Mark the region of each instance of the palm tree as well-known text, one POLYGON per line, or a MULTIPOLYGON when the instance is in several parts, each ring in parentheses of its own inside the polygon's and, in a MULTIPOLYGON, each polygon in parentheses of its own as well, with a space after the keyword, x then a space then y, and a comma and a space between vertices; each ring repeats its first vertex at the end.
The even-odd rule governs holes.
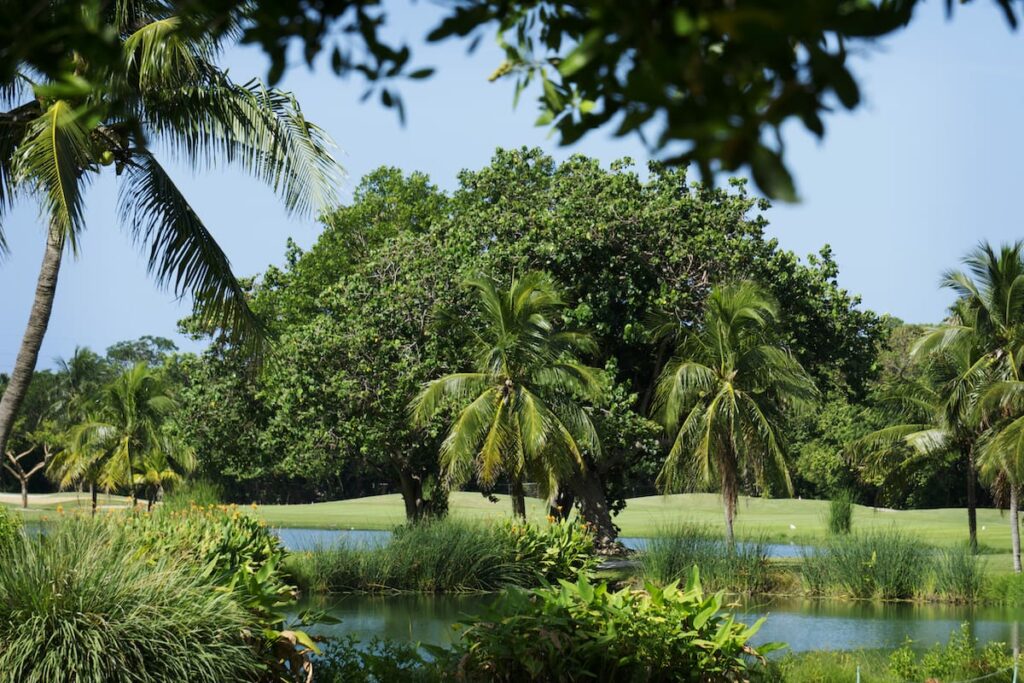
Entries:
MULTIPOLYGON (((329 153, 329 141, 321 130, 305 120, 293 96, 255 83, 235 84, 214 62, 223 46, 216 40, 183 32, 170 4, 153 0, 116 0, 105 5, 104 22, 117 27, 122 58, 118 68, 107 72, 103 89, 77 88, 74 82, 34 83, 29 67, 0 84, 0 160, 0 212, 17 196, 37 196, 48 222, 46 246, 29 319, 10 380, 0 400, 0 451, 4 451, 15 417, 30 382, 49 320, 64 249, 75 253, 84 230, 83 191, 90 180, 111 164, 121 180, 119 211, 129 234, 147 255, 149 269, 161 285, 172 287, 176 294, 192 293, 203 321, 230 329, 237 340, 255 348, 262 331, 223 252, 152 151, 157 143, 197 168, 223 161, 236 164, 280 192, 288 209, 306 212, 330 205, 339 168, 329 153)), ((239 3, 238 21, 249 3, 239 3)), ((81 57, 68 54, 71 64, 81 57)), ((0 227, 0 250, 5 245, 0 227)))
POLYGON ((448 375, 427 383, 411 405, 413 423, 421 427, 443 408, 453 403, 458 412, 441 447, 442 468, 449 486, 460 486, 474 474, 481 485, 490 489, 502 474, 510 481, 514 515, 525 517, 524 477, 535 477, 546 494, 572 477, 582 465, 584 451, 600 452, 600 443, 593 425, 580 401, 597 395, 601 388, 596 371, 578 361, 578 354, 595 352, 595 342, 585 333, 557 328, 554 320, 564 305, 554 281, 545 273, 533 272, 512 281, 509 290, 499 290, 491 279, 475 278, 468 283, 476 293, 477 317, 475 371, 448 375))
POLYGON ((142 362, 125 371, 104 388, 89 419, 71 429, 65 450, 54 466, 62 484, 68 485, 89 476, 99 485, 107 489, 128 489, 134 502, 140 485, 157 486, 175 477, 167 473, 193 469, 195 462, 194 452, 172 437, 166 429, 167 420, 177 406, 158 373, 142 362))
POLYGON ((849 446, 851 452, 879 461, 890 456, 899 445, 908 448, 912 456, 901 464, 908 465, 922 459, 952 454, 960 458, 966 469, 966 493, 970 548, 977 552, 977 443, 984 430, 978 410, 978 397, 991 380, 991 358, 981 350, 978 335, 964 332, 974 327, 975 313, 961 301, 954 305, 948 325, 956 327, 955 343, 941 340, 946 330, 930 330, 918 342, 910 353, 916 362, 923 364, 923 372, 919 377, 901 380, 885 387, 879 397, 880 405, 888 412, 893 424, 866 435, 849 446))
POLYGON ((782 430, 786 410, 812 401, 818 396, 813 382, 797 360, 773 338, 778 314, 777 304, 763 289, 750 282, 718 286, 709 294, 701 327, 681 343, 659 379, 654 400, 655 411, 673 442, 658 479, 659 486, 668 492, 695 485, 719 485, 723 499, 727 541, 734 544, 734 521, 740 488, 745 478, 752 478, 762 490, 768 489, 771 473, 777 474, 788 492, 792 493, 782 430))
POLYGON ((982 435, 979 462, 983 474, 988 481, 1003 481, 1009 489, 1011 535, 1014 547, 1014 569, 1019 572, 1021 567, 1018 516, 1019 487, 1024 473, 1024 389, 1020 368, 1024 362, 1024 242, 1003 245, 997 250, 987 243, 982 243, 964 258, 965 271, 950 271, 943 277, 943 285, 959 294, 952 323, 934 329, 921 343, 922 348, 940 350, 973 347, 978 349, 978 365, 985 364, 986 380, 984 386, 976 386, 978 418, 987 431, 982 435))

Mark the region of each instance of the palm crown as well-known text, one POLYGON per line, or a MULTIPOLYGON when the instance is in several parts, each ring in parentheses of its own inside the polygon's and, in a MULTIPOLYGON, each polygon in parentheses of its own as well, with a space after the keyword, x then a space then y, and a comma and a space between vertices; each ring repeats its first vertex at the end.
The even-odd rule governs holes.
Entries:
POLYGON ((194 453, 166 430, 166 422, 176 405, 159 374, 140 362, 117 377, 101 391, 96 403, 87 419, 70 430, 66 447, 55 460, 52 470, 64 487, 86 479, 107 489, 130 488, 133 492, 138 485, 159 485, 176 479, 178 472, 191 470, 195 463, 194 453))
MULTIPOLYGON (((152 151, 157 144, 196 168, 222 161, 231 162, 270 184, 283 198, 289 210, 308 211, 326 206, 332 200, 339 169, 330 154, 327 135, 305 119, 292 96, 254 83, 235 84, 213 62, 222 47, 218 41, 181 34, 170 3, 142 0, 119 0, 108 5, 112 24, 118 27, 123 56, 120 68, 107 74, 106 88, 77 90, 74 83, 34 83, 26 72, 0 85, 0 145, 0 213, 16 196, 30 192, 39 198, 52 231, 74 250, 84 228, 83 189, 92 177, 112 163, 121 179, 119 212, 130 235, 148 255, 149 268, 161 284, 171 286, 177 294, 192 293, 205 317, 251 341, 260 328, 222 251, 152 151)), ((5 244, 0 223, 0 246, 5 244)))
POLYGON ((778 313, 776 302, 754 283, 746 282, 716 287, 708 297, 701 329, 684 339, 659 380, 655 396, 655 410, 673 442, 658 481, 665 490, 678 490, 695 485, 720 485, 725 505, 728 538, 732 540, 732 525, 741 479, 751 477, 763 488, 767 489, 772 471, 780 476, 787 490, 791 491, 782 430, 785 409, 813 400, 817 396, 813 381, 790 352, 772 340, 778 313))
POLYGON ((501 473, 508 477, 515 491, 526 474, 535 477, 546 491, 580 467, 584 449, 599 453, 600 444, 592 422, 580 401, 597 395, 601 388, 596 371, 578 361, 578 355, 595 351, 595 345, 589 334, 558 328, 554 320, 564 305, 554 281, 544 273, 533 272, 513 281, 509 290, 499 290, 491 279, 477 278, 469 282, 476 295, 478 329, 474 331, 476 349, 473 372, 452 374, 427 383, 412 404, 413 422, 422 426, 445 406, 454 403, 458 412, 441 447, 442 465, 450 485, 461 485, 474 474, 483 486, 492 487, 501 473))

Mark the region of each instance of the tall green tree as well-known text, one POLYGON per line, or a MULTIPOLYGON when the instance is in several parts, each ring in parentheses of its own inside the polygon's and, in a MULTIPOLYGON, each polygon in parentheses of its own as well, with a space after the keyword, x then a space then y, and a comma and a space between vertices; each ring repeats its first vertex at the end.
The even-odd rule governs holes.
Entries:
MULTIPOLYGON (((951 455, 962 464, 965 475, 969 541, 972 550, 977 552, 977 446, 984 429, 978 412, 977 399, 991 380, 991 358, 982 351, 977 334, 961 334, 955 344, 943 344, 931 330, 916 344, 912 353, 923 367, 921 371, 894 381, 881 389, 877 403, 891 421, 889 425, 870 433, 852 443, 852 449, 877 461, 891 456, 911 454, 901 462, 901 470, 921 459, 941 459, 951 455)), ((967 330, 976 313, 962 299, 955 305, 949 323, 967 330)), ((937 333, 944 336, 948 331, 942 330, 937 333)))
POLYGON ((772 475, 789 493, 793 492, 786 460, 786 440, 782 429, 787 411, 809 404, 818 397, 814 382, 791 353, 775 340, 778 305, 762 288, 750 282, 717 286, 708 297, 702 326, 682 342, 659 380, 655 403, 657 414, 671 438, 671 446, 658 482, 665 490, 678 490, 695 484, 719 487, 723 498, 727 541, 734 543, 734 521, 739 492, 746 481, 751 481, 763 491, 770 490, 772 475))
MULTIPOLYGON (((98 90, 76 82, 32 81, 28 62, 0 80, 0 120, 0 210, 15 196, 30 193, 39 200, 46 222, 46 246, 27 327, 7 387, 0 401, 0 452, 4 449, 33 372, 49 320, 64 250, 76 252, 84 231, 84 189, 91 179, 111 165, 121 180, 119 210, 128 233, 147 255, 149 269, 161 285, 169 286, 178 294, 192 293, 202 317, 233 332, 240 343, 258 344, 262 326, 253 314, 221 248, 160 163, 153 150, 163 145, 197 168, 221 162, 233 163, 264 181, 280 194, 289 210, 311 211, 326 207, 333 199, 338 167, 329 152, 329 142, 321 130, 306 120, 293 96, 252 82, 237 85, 214 63, 224 43, 203 33, 186 33, 169 4, 144 0, 120 0, 102 5, 97 22, 109 24, 120 57, 95 76, 105 85, 98 90)), ((65 59, 85 65, 81 55, 68 53, 65 59)))
POLYGON ((988 481, 1003 481, 1009 490, 1010 521, 1014 571, 1021 572, 1019 524, 1018 520, 1020 487, 1024 482, 1024 387, 1022 367, 1024 363, 1024 242, 1001 245, 998 249, 987 243, 982 243, 964 258, 965 270, 954 270, 945 275, 943 284, 958 294, 956 310, 963 311, 951 324, 935 329, 925 343, 934 348, 952 348, 977 345, 990 375, 988 384, 982 389, 979 409, 988 431, 982 438, 980 463, 988 481))
POLYGON ((168 472, 180 473, 195 468, 195 452, 166 428, 177 405, 159 372, 140 362, 120 374, 103 389, 86 421, 73 427, 70 431, 65 449, 54 462, 53 469, 62 484, 69 485, 94 476, 96 484, 108 490, 127 490, 135 500, 141 486, 148 486, 151 502, 157 486, 171 478, 168 472))
POLYGON ((583 332, 558 328, 556 317, 565 305, 553 280, 546 274, 533 271, 513 280, 508 290, 500 290, 491 279, 480 278, 469 281, 477 296, 474 371, 447 375, 427 383, 412 403, 413 424, 424 426, 448 404, 454 404, 457 414, 440 449, 445 478, 455 487, 474 476, 481 485, 490 489, 502 475, 509 481, 515 515, 525 518, 524 480, 533 476, 547 494, 574 476, 582 462, 584 450, 601 451, 595 428, 581 401, 598 395, 602 389, 595 371, 579 361, 579 355, 596 351, 592 338, 583 332))

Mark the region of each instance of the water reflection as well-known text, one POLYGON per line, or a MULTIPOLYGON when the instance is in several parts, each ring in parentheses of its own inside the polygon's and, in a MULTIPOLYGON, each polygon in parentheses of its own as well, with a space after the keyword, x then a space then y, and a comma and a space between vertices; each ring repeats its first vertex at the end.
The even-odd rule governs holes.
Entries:
MULTIPOLYGON (((800 599, 775 599, 733 607, 749 624, 762 615, 768 618, 754 642, 780 641, 787 643, 792 651, 896 648, 909 638, 920 648, 947 641, 951 633, 967 622, 978 640, 1011 643, 1019 621, 1024 621, 1024 610, 992 607, 879 603, 800 599)), ((417 596, 351 596, 319 597, 309 603, 339 619, 341 623, 314 627, 316 633, 335 636, 350 635, 363 642, 377 637, 441 645, 449 644, 456 635, 451 624, 463 619, 473 619, 494 596, 417 596)))

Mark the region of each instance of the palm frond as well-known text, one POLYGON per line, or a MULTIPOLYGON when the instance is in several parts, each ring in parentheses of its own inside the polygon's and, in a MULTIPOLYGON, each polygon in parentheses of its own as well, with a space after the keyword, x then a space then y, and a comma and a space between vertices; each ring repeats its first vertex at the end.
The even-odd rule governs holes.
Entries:
POLYGON ((420 392, 409 405, 412 421, 415 426, 423 426, 428 423, 447 401, 458 403, 463 403, 479 395, 485 388, 489 379, 488 375, 481 373, 454 373, 426 383, 420 392))
POLYGON ((28 124, 25 136, 15 151, 13 174, 18 184, 25 183, 39 192, 42 197, 44 210, 54 229, 77 251, 77 236, 84 226, 83 215, 82 171, 90 162, 89 134, 83 123, 81 112, 76 112, 70 103, 58 99, 28 124))
POLYGON ((162 286, 170 286, 177 295, 193 294, 201 317, 206 321, 229 331, 237 341, 254 350, 260 347, 265 327, 249 306, 245 293, 233 274, 228 259, 206 227, 166 172, 151 154, 139 152, 131 166, 127 167, 119 198, 119 212, 135 242, 148 252, 148 268, 162 286))

